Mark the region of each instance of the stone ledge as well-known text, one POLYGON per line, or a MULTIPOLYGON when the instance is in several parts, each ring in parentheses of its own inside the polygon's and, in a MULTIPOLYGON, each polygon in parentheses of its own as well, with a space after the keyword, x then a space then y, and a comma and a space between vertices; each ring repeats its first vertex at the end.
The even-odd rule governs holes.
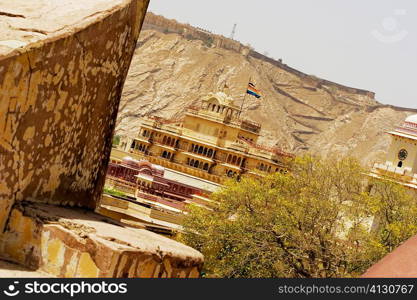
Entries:
POLYGON ((0 251, 2 258, 39 271, 58 277, 113 277, 117 278, 128 277, 140 277, 144 278, 155 277, 198 277, 203 263, 203 257, 201 253, 189 247, 148 231, 141 229, 130 228, 115 224, 110 219, 82 209, 65 208, 42 204, 23 203, 24 205, 14 207, 5 232, 0 241, 0 251))

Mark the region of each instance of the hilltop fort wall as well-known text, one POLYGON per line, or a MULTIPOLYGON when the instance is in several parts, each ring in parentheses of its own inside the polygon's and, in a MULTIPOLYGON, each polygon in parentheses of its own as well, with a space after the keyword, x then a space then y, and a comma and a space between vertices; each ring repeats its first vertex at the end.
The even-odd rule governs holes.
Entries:
POLYGON ((266 56, 254 50, 250 46, 246 46, 237 41, 211 32, 200 28, 194 27, 188 24, 183 24, 173 20, 148 12, 144 24, 144 29, 151 29, 160 31, 166 33, 174 33, 179 34, 188 39, 195 39, 202 40, 208 46, 226 49, 241 53, 243 55, 247 56, 267 62, 301 78, 311 82, 311 84, 317 87, 326 86, 336 88, 344 92, 362 95, 374 99, 375 97, 375 93, 370 91, 350 87, 327 80, 323 79, 304 73, 289 66, 283 63, 282 60, 276 60, 266 56))
POLYGON ((201 40, 207 44, 216 47, 234 51, 241 53, 248 53, 249 48, 243 45, 239 42, 211 32, 204 29, 185 24, 180 23, 175 20, 168 19, 164 17, 148 12, 145 18, 143 29, 151 29, 160 31, 166 33, 174 33, 179 34, 188 39, 196 39, 201 40))

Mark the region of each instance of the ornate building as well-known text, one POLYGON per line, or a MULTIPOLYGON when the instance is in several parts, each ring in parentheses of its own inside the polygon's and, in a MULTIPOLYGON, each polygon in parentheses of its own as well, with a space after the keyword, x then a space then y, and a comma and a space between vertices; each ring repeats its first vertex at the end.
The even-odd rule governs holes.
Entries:
POLYGON ((127 153, 137 159, 145 158, 153 163, 197 177, 217 183, 221 183, 225 177, 238 177, 243 174, 260 175, 280 171, 286 171, 287 159, 294 157, 277 148, 266 147, 258 144, 258 140, 261 130, 261 125, 250 121, 241 119, 241 109, 234 103, 233 99, 222 92, 217 92, 202 99, 202 106, 198 108, 194 107, 187 109, 183 120, 167 120, 155 117, 144 119, 136 137, 122 137, 118 149, 113 149, 112 156, 113 160, 119 160, 127 153))
POLYGON ((408 117, 401 126, 392 131, 388 132, 392 137, 392 141, 386 158, 386 162, 382 164, 375 164, 372 169, 371 176, 376 177, 388 177, 406 186, 417 190, 417 115, 413 115, 408 117))
POLYGON ((144 160, 140 161, 135 160, 130 157, 126 157, 121 161, 111 162, 108 167, 105 186, 108 189, 103 196, 97 209, 98 213, 112 218, 120 222, 162 233, 168 234, 181 229, 182 218, 187 209, 186 205, 191 203, 206 207, 210 205, 209 195, 217 189, 220 185, 156 165, 144 160), (116 195, 110 196, 116 191, 116 195))

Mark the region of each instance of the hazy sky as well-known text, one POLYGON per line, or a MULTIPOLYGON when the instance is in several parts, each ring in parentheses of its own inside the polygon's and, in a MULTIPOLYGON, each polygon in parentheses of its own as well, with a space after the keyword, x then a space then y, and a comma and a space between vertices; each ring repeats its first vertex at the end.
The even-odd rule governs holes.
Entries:
POLYGON ((267 52, 269 56, 277 59, 282 58, 283 62, 304 72, 343 84, 376 92, 376 97, 381 103, 417 108, 417 0, 259 0, 255 1, 241 0, 151 0, 150 11, 181 22, 204 28, 218 34, 229 36, 235 22, 237 26, 235 38, 245 44, 249 43, 260 53, 267 52))

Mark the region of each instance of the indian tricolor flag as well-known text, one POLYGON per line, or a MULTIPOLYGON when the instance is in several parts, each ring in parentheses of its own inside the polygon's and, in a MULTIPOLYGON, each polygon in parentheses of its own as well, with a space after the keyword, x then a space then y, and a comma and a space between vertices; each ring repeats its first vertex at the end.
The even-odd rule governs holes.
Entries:
POLYGON ((249 82, 247 90, 247 94, 249 94, 256 97, 257 98, 261 98, 261 95, 259 90, 257 89, 256 88, 254 84, 249 82))

